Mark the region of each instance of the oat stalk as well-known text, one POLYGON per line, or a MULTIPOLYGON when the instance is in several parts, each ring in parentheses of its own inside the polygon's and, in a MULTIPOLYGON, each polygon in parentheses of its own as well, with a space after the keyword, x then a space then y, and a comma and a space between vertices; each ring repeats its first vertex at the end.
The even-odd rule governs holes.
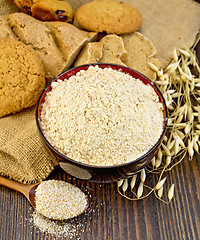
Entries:
POLYGON ((169 118, 167 130, 162 143, 156 155, 148 166, 139 173, 134 174, 129 174, 126 180, 120 180, 120 184, 118 184, 118 192, 124 197, 130 200, 138 200, 147 197, 151 194, 154 193, 157 198, 165 203, 169 203, 173 199, 175 186, 173 183, 169 190, 165 191, 164 185, 168 178, 162 176, 171 171, 176 166, 182 162, 188 156, 188 160, 192 160, 195 153, 199 154, 200 137, 200 69, 195 52, 195 48, 200 40, 200 31, 193 46, 189 49, 174 49, 173 54, 173 58, 167 67, 164 69, 159 70, 156 66, 151 63, 149 66, 157 73, 156 85, 157 85, 164 97, 167 105, 169 118), (148 177, 156 176, 159 175, 157 182, 153 187, 145 185, 145 182, 148 177), (125 182, 126 191, 122 190, 122 182, 125 182), (166 200, 162 198, 164 193, 166 200))

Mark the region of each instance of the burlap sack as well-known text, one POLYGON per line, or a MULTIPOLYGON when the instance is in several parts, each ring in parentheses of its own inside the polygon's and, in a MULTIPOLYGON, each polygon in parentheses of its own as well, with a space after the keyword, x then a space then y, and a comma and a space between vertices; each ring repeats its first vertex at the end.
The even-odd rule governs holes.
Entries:
MULTIPOLYGON (((35 107, 34 107, 15 114, 0 119, 0 175, 8 177, 20 182, 30 183, 40 181, 46 178, 58 163, 53 155, 44 148, 37 129, 35 119, 35 107)), ((174 47, 189 47, 194 43, 195 36, 200 28, 200 5, 190 0, 158 0, 160 1, 152 0, 147 1, 145 0, 124 0, 124 2, 131 4, 140 10, 144 19, 143 25, 140 31, 152 41, 158 50, 158 56, 161 60, 164 67, 172 55, 174 47)), ((12 0, 0 0, 0 15, 8 14, 19 10, 12 2, 12 0)), ((82 0, 76 1, 72 0, 68 0, 75 10, 81 5, 90 0, 82 0)))
POLYGON ((0 175, 5 176, 20 182, 31 183, 40 181, 46 178, 54 168, 58 164, 53 154, 46 150, 46 148, 42 143, 36 124, 35 117, 35 107, 32 107, 14 115, 7 116, 0 119, 0 175))

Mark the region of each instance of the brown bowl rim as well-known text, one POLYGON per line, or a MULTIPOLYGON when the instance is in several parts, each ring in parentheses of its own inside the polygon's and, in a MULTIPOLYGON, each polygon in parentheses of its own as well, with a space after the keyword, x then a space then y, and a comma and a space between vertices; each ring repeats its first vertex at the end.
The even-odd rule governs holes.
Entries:
MULTIPOLYGON (((163 96, 158 87, 149 79, 144 75, 136 70, 133 69, 128 67, 116 64, 102 63, 93 63, 91 64, 86 64, 71 68, 65 71, 58 75, 47 84, 40 95, 40 96, 37 102, 36 109, 36 115, 35 113, 37 127, 44 141, 50 149, 51 149, 60 157, 73 164, 87 168, 96 169, 112 169, 124 167, 128 166, 132 164, 136 164, 138 163, 149 155, 156 150, 156 149, 160 144, 165 133, 167 128, 168 118, 168 113, 167 108, 164 97, 163 96), (115 70, 124 69, 128 69, 126 70, 134 72, 137 74, 142 78, 145 78, 149 84, 153 87, 158 96, 160 101, 163 105, 164 109, 163 110, 164 118, 163 131, 155 145, 146 153, 141 156, 140 157, 126 163, 115 165, 103 166, 99 166, 82 163, 72 159, 64 155, 54 148, 44 135, 42 130, 40 126, 40 122, 38 114, 38 111, 40 106, 40 102, 43 96, 47 90, 53 82, 59 79, 59 77, 64 75, 69 72, 74 70, 80 68, 80 70, 86 70, 89 66, 96 66, 96 65, 105 67, 110 67, 115 70), (116 67, 120 69, 116 69, 113 67, 116 67), (82 69, 82 68, 86 68, 86 69, 82 69)), ((142 79, 138 78, 143 82, 142 79)))

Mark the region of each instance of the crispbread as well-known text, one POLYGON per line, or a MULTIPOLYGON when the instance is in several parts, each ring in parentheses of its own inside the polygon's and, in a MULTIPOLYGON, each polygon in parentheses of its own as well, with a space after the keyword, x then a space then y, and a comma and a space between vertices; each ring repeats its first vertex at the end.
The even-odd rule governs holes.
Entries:
POLYGON ((152 63, 158 67, 159 68, 161 64, 159 59, 156 58, 156 49, 151 41, 139 32, 134 32, 134 33, 123 35, 121 35, 122 39, 123 39, 125 48, 128 54, 128 62, 127 66, 132 68, 140 72, 150 79, 150 80, 155 81, 156 77, 156 72, 151 69, 148 64, 148 63, 152 63))
POLYGON ((80 51, 83 46, 90 41, 94 41, 97 37, 97 33, 93 32, 88 32, 80 30, 74 26, 68 23, 58 22, 45 22, 46 25, 50 28, 56 42, 64 57, 65 61, 65 65, 63 69, 61 70, 63 71, 67 70, 73 63, 80 51))
POLYGON ((84 64, 97 63, 102 56, 103 44, 100 42, 90 42, 85 45, 85 46, 82 50, 77 59, 75 62, 74 66, 79 66, 84 64))
POLYGON ((104 37, 99 41, 103 44, 103 48, 102 57, 99 61, 101 63, 110 63, 122 65, 126 66, 128 64, 128 60, 127 53, 126 49, 125 49, 123 40, 120 36, 114 35, 108 35, 104 37))
POLYGON ((120 2, 113 0, 106 0, 102 1, 93 1, 85 4, 78 8, 75 14, 75 18, 78 23, 84 28, 91 31, 102 32, 104 31, 109 34, 122 34, 129 33, 135 31, 141 27, 142 23, 142 16, 139 11, 130 5, 120 2))
POLYGON ((25 108, 35 105, 37 101, 39 96, 45 85, 45 75, 44 68, 42 64, 40 59, 34 50, 30 47, 16 40, 7 38, 0 38, 0 73, 1 77, 0 82, 0 117, 2 117, 12 113, 18 112, 25 108))

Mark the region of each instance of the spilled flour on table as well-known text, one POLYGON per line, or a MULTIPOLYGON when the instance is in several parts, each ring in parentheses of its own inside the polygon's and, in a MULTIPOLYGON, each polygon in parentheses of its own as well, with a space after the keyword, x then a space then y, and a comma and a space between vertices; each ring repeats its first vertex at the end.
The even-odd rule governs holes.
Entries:
POLYGON ((44 233, 47 232, 47 233, 55 236, 56 237, 64 237, 68 239, 73 239, 76 237, 77 240, 82 238, 79 237, 81 236, 78 236, 79 229, 81 228, 84 233, 84 227, 82 223, 80 223, 73 221, 69 222, 61 221, 57 221, 51 220, 43 216, 36 211, 33 212, 31 221, 33 225, 37 227, 40 231, 44 233))

